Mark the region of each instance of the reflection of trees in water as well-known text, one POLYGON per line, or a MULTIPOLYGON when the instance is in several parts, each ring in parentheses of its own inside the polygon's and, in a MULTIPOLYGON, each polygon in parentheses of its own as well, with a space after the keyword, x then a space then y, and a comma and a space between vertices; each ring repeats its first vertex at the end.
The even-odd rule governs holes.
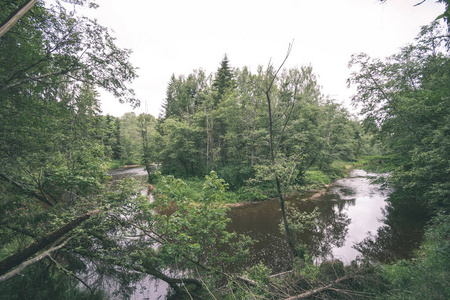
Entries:
POLYGON ((331 249, 344 246, 345 238, 348 232, 348 225, 350 224, 351 220, 346 212, 348 205, 355 206, 355 199, 351 199, 343 201, 336 194, 334 197, 338 197, 337 201, 309 201, 304 203, 300 209, 310 212, 316 207, 318 208, 320 214, 317 219, 312 230, 308 230, 303 233, 297 235, 296 240, 299 243, 306 244, 309 255, 317 259, 331 258, 331 249))
POLYGON ((385 225, 379 227, 376 234, 371 234, 361 242, 352 246, 365 257, 371 260, 387 263, 400 259, 406 259, 411 258, 413 250, 418 248, 423 236, 423 230, 427 217, 424 209, 418 205, 414 205, 410 202, 404 200, 400 200, 400 195, 393 193, 388 201, 388 205, 383 210, 383 219, 381 220, 385 225))
MULTIPOLYGON (((305 244, 310 255, 319 261, 331 257, 333 249, 344 246, 351 221, 348 214, 349 207, 356 205, 356 201, 353 197, 357 197, 352 187, 336 186, 319 199, 304 201, 297 199, 290 199, 288 206, 302 212, 311 212, 317 207, 320 213, 312 230, 307 230, 295 236, 296 244, 305 244)), ((229 225, 229 230, 248 235, 256 241, 250 250, 250 256, 247 263, 249 267, 254 265, 261 261, 268 266, 275 272, 281 272, 290 268, 292 259, 283 231, 278 228, 281 221, 281 215, 278 209, 279 205, 277 201, 268 201, 234 209, 229 213, 233 221, 229 225)), ((385 207, 383 220, 384 226, 380 227, 378 231, 355 246, 358 251, 370 258, 383 261, 388 261, 400 257, 408 257, 412 249, 418 246, 422 236, 424 217, 421 209, 412 210, 417 206, 407 202, 391 201, 395 203, 385 207)))

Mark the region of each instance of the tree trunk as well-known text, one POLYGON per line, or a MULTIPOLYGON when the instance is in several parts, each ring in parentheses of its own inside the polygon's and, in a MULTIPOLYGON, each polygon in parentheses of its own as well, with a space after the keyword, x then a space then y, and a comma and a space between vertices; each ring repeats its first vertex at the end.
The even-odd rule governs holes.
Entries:
MULTIPOLYGON (((297 257, 297 252, 296 252, 292 237, 288 224, 285 207, 285 203, 280 183, 279 178, 275 170, 275 178, 277 190, 284 226, 286 237, 290 248, 294 257, 297 257)), ((271 163, 275 168, 275 157, 273 143, 274 138, 273 137, 273 121, 271 101, 269 93, 271 89, 269 89, 265 92, 268 106, 269 122, 269 144, 271 159, 271 163)))
POLYGON ((49 246, 65 235, 67 233, 74 229, 90 217, 99 213, 99 210, 95 210, 78 217, 70 222, 49 234, 38 240, 33 243, 27 247, 22 249, 0 262, 0 275, 5 274, 9 270, 19 265, 29 258, 45 248, 49 246))
POLYGON ((295 296, 283 299, 284 300, 296 300, 301 299, 308 298, 314 295, 325 291, 332 288, 335 285, 343 281, 352 277, 353 276, 344 276, 326 285, 303 293, 295 296))
MULTIPOLYGON (((273 124, 273 119, 272 104, 271 100, 270 93, 274 84, 277 75, 285 63, 290 54, 292 47, 290 43, 285 59, 274 74, 270 71, 270 66, 268 67, 267 72, 267 76, 271 76, 270 80, 264 88, 261 88, 266 97, 268 107, 269 127, 269 144, 271 163, 274 168, 276 166, 274 145, 273 124)), ((284 198, 279 178, 275 169, 274 172, 277 190, 284 226, 286 236, 289 246, 294 257, 298 256, 296 252, 291 232, 289 228, 286 214, 284 198)), ((280 135, 279 141, 281 141, 281 137, 280 135)))
POLYGON ((6 281, 7 280, 17 275, 26 268, 31 265, 37 262, 46 257, 51 257, 51 252, 53 252, 60 249, 60 248, 64 247, 67 241, 62 244, 58 246, 54 247, 53 247, 30 260, 22 262, 18 267, 9 272, 5 274, 0 276, 0 282, 6 281))
POLYGON ((0 37, 1 37, 10 29, 16 24, 18 20, 36 4, 37 0, 31 0, 22 7, 16 14, 3 24, 0 28, 0 37))

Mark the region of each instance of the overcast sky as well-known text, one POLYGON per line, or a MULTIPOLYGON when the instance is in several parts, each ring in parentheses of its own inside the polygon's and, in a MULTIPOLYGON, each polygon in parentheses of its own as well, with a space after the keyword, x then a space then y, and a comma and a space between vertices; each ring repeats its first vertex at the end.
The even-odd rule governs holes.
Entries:
MULTIPOLYGON (((285 67, 311 65, 325 94, 337 101, 348 104, 353 91, 347 88, 346 80, 351 72, 347 66, 352 53, 366 52, 373 57, 383 57, 396 53, 400 47, 414 40, 421 26, 428 24, 444 11, 444 6, 428 0, 418 7, 413 6, 422 0, 389 0, 383 4, 376 0, 236 0, 219 1, 211 0, 98 0, 99 8, 89 14, 98 19, 99 23, 112 29, 118 46, 132 50, 131 61, 138 69, 139 78, 131 84, 142 104, 134 113, 138 114, 146 110, 156 117, 160 113, 170 75, 187 75, 195 69, 202 69, 209 73, 215 73, 226 52, 232 68, 247 66, 255 73, 258 65, 266 65, 271 59, 276 67, 284 58, 289 44, 294 40, 294 46, 285 67)), ((119 116, 134 110, 127 104, 121 104, 109 94, 101 93, 102 109, 104 114, 119 116)))

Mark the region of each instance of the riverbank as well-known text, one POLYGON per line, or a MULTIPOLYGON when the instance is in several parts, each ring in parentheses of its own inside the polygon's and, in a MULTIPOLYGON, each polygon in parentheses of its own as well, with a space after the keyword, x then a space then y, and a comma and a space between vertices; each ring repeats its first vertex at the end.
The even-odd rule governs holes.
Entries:
MULTIPOLYGON (((417 222, 416 217, 408 219, 404 209, 389 208, 387 215, 383 215, 384 202, 389 193, 381 184, 373 183, 374 175, 357 169, 353 171, 354 164, 342 178, 334 180, 329 184, 295 193, 294 198, 303 197, 316 201, 297 201, 291 197, 286 200, 299 211, 310 212, 317 208, 320 213, 317 222, 320 229, 302 234, 302 240, 307 246, 308 252, 311 258, 319 258, 318 262, 307 265, 311 269, 321 269, 319 262, 331 255, 343 262, 344 268, 360 254, 354 247, 356 241, 363 253, 368 251, 376 257, 402 258, 407 248, 409 253, 417 247, 417 242, 411 242, 418 231, 410 223, 405 221, 411 219, 417 222), (367 236, 367 230, 377 235, 367 236), (373 242, 376 247, 369 247, 373 242), (398 251, 397 255, 391 252, 398 251)), ((292 265, 283 233, 279 229, 280 218, 279 204, 275 197, 264 201, 227 203, 230 208, 228 216, 231 220, 228 229, 239 234, 244 234, 257 241, 250 249, 248 262, 248 268, 259 266, 261 262, 267 267, 271 274, 285 271, 296 267, 292 265)), ((201 193, 204 179, 186 180, 183 189, 188 190, 189 198, 194 201, 201 201, 196 197, 201 193)), ((387 266, 383 269, 390 270, 390 274, 377 274, 381 276, 403 276, 395 272, 410 271, 410 265, 406 268, 402 265, 395 265, 391 267, 387 266)), ((145 169, 141 168, 122 169, 123 175, 131 176, 135 175, 145 177, 145 169)), ((227 191, 229 198, 235 197, 234 191, 227 191)))
MULTIPOLYGON (((314 170, 306 171, 302 179, 298 182, 294 184, 286 198, 316 199, 325 194, 327 190, 338 180, 348 177, 349 173, 354 169, 360 167, 366 163, 365 161, 360 161, 351 163, 349 162, 338 161, 333 163, 329 175, 319 170, 314 170)), ((244 187, 237 191, 238 197, 238 201, 235 203, 229 203, 228 206, 233 207, 238 207, 260 202, 265 201, 270 201, 279 198, 274 196, 270 197, 261 197, 265 190, 268 194, 272 191, 269 189, 266 190, 262 189, 259 190, 260 194, 254 193, 247 193, 252 191, 252 188, 258 190, 258 187, 244 187), (250 200, 246 200, 249 198, 249 194, 255 196, 250 200)), ((274 187, 272 187, 273 191, 272 194, 275 195, 274 187)))
MULTIPOLYGON (((315 169, 306 171, 301 178, 296 178, 295 182, 291 185, 287 198, 295 198, 313 199, 317 198, 324 194, 329 187, 333 185, 336 180, 347 177, 350 171, 363 163, 353 163, 340 161, 332 164, 328 173, 315 169)), ((277 199, 277 195, 274 183, 267 181, 265 182, 254 182, 241 187, 232 189, 228 188, 225 192, 225 204, 230 207, 238 207, 270 200, 277 199)), ((186 183, 186 187, 191 200, 200 199, 203 188, 204 178, 191 178, 182 179, 186 183)), ((147 182, 140 177, 146 177, 146 172, 143 166, 137 164, 131 165, 126 165, 122 164, 120 167, 110 170, 111 175, 122 171, 129 173, 135 169, 137 175, 142 182, 147 182)), ((152 184, 151 189, 155 187, 152 184)))

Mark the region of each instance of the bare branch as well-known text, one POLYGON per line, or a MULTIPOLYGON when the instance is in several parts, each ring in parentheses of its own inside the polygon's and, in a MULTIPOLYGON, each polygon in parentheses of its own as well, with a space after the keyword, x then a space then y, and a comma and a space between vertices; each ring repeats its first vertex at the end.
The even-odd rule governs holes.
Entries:
POLYGON ((420 5, 424 3, 426 0, 422 0, 421 2, 414 5, 413 6, 415 7, 420 5))
POLYGON ((236 276, 236 278, 249 284, 250 285, 254 286, 258 286, 259 285, 258 282, 255 281, 245 277, 241 276, 236 276))
MULTIPOLYGON (((266 93, 269 92, 278 74, 281 70, 287 60, 290 55, 293 45, 294 40, 293 42, 289 44, 287 52, 285 57, 283 61, 280 65, 276 72, 274 74, 270 74, 272 75, 272 79, 269 85, 266 89, 266 93)), ((267 69, 269 72, 270 68, 270 64, 269 67, 267 69)))
POLYGON ((83 280, 77 276, 72 272, 68 270, 61 265, 49 254, 48 253, 48 258, 60 268, 67 274, 73 277, 80 282, 85 286, 92 292, 93 292, 92 288, 83 280))
MULTIPOLYGON (((66 74, 71 70, 70 68, 66 68, 66 69, 54 72, 52 72, 36 76, 35 76, 24 78, 13 83, 8 85, 3 86, 1 89, 2 91, 13 87, 28 81, 39 81, 40 79, 56 75, 66 74)), ((73 69, 72 70, 77 70, 77 68, 73 69)))
POLYGON ((46 196, 40 195, 34 191, 28 189, 28 188, 24 186, 20 183, 13 180, 4 174, 2 173, 0 173, 0 179, 4 179, 3 180, 8 182, 16 187, 20 189, 24 192, 31 195, 36 198, 40 201, 46 204, 52 206, 56 204, 51 202, 45 197, 46 196))
POLYGON ((319 293, 330 289, 335 285, 340 282, 350 278, 353 276, 344 276, 326 285, 306 292, 292 297, 286 298, 283 300, 296 300, 306 298, 314 295, 319 293))

